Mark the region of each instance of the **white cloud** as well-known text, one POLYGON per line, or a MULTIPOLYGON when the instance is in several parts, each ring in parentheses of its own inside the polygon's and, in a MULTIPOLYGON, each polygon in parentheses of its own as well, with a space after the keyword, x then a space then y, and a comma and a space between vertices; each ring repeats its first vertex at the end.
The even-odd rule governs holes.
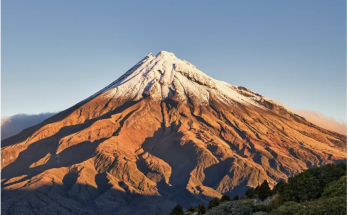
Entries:
POLYGON ((39 123, 52 116, 57 113, 42 113, 40 114, 35 114, 31 115, 25 114, 18 114, 13 116, 1 118, 1 140, 5 139, 14 135, 15 135, 20 132, 24 129, 30 127, 39 123))

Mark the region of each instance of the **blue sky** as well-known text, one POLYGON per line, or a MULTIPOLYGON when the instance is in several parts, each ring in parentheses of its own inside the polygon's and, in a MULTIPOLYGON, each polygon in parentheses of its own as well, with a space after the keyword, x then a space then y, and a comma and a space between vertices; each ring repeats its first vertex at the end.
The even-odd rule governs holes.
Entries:
POLYGON ((347 114, 346 65, 346 0, 330 0, 255 1, 115 1, 63 0, 55 1, 33 0, 2 0, 2 50, 1 113, 3 117, 21 113, 30 114, 63 110, 84 99, 115 80, 151 51, 154 55, 163 50, 174 52, 177 57, 187 60, 211 77, 235 85, 247 87, 261 94, 296 108, 317 111, 341 121, 346 121, 347 114))

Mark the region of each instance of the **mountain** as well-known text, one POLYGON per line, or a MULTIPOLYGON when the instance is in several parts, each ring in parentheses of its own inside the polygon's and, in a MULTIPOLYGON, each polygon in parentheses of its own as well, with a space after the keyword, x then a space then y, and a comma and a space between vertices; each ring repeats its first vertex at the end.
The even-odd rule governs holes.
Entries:
POLYGON ((312 167, 346 161, 347 136, 318 127, 267 98, 244 87, 237 87, 222 81, 215 80, 206 75, 189 62, 179 59, 172 53, 162 51, 155 56, 148 55, 118 79, 100 91, 70 108, 53 116, 39 124, 24 130, 19 134, 2 141, 1 159, 2 187, 2 214, 167 214, 177 202, 185 207, 206 203, 213 197, 221 197, 221 194, 243 194, 248 188, 257 186, 266 179, 272 187, 278 182, 312 167))

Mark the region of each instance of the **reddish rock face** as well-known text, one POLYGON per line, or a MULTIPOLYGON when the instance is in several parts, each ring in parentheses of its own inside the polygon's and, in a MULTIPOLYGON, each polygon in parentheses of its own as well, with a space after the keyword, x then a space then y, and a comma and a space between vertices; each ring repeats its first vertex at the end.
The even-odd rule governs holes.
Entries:
POLYGON ((221 197, 221 194, 241 195, 250 187, 255 187, 267 179, 271 186, 308 168, 346 160, 346 136, 319 127, 292 113, 273 101, 244 87, 236 87, 208 77, 191 64, 175 57, 173 53, 161 52, 156 56, 149 55, 137 64, 124 75, 110 85, 89 98, 33 127, 26 129, 17 135, 2 141, 1 159, 2 177, 2 214, 30 214, 167 214, 175 204, 179 203, 186 207, 208 202, 212 197, 221 197))

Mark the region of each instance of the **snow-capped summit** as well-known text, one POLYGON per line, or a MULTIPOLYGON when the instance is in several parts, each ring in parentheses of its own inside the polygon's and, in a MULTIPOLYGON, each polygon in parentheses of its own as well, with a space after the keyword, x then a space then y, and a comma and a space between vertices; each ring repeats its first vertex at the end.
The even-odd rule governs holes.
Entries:
POLYGON ((229 103, 238 102, 253 105, 262 108, 255 100, 238 92, 238 88, 225 82, 216 80, 205 74, 188 61, 182 60, 176 57, 174 53, 162 51, 155 56, 150 53, 118 79, 114 82, 91 97, 89 99, 101 94, 106 97, 126 97, 131 100, 138 100, 144 97, 150 97, 156 100, 163 100, 171 97, 176 94, 183 102, 191 101, 197 104, 203 105, 207 105, 211 96, 215 96, 225 103, 229 103))

